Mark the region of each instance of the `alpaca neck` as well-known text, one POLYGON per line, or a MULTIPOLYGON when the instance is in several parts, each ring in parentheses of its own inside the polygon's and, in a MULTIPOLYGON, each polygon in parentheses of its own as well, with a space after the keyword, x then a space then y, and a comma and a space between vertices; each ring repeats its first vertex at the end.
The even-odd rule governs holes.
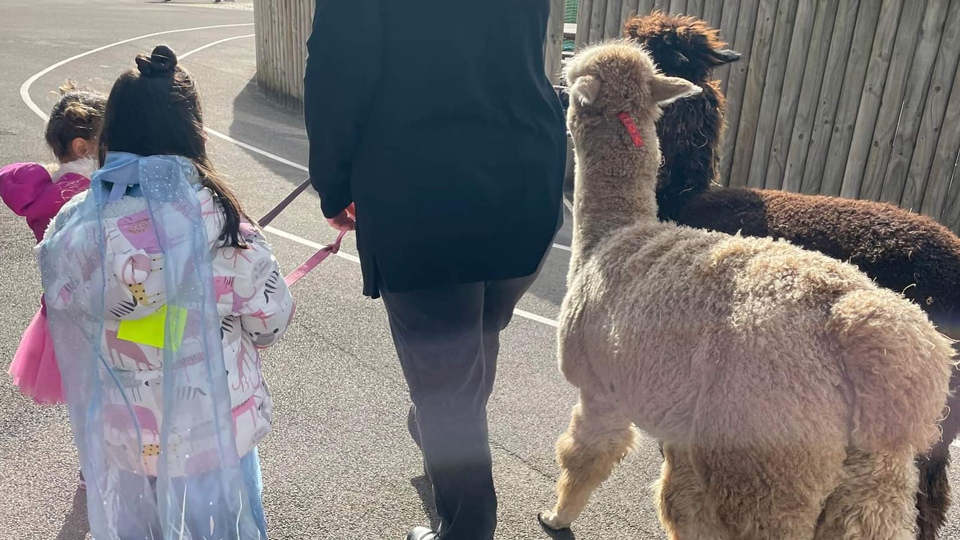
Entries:
POLYGON ((624 134, 617 132, 625 127, 607 122, 600 126, 582 129, 580 138, 575 136, 576 158, 576 171, 574 201, 574 224, 573 255, 578 259, 587 254, 602 241, 618 230, 635 224, 657 221, 657 206, 655 189, 659 159, 658 143, 652 124, 646 129, 641 128, 643 145, 638 148, 625 141, 624 134))

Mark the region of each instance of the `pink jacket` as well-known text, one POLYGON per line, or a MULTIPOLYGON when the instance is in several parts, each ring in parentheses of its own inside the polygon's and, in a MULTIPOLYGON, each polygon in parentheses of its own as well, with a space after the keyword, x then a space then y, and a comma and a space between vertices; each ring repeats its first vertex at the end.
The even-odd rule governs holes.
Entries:
POLYGON ((41 240, 50 221, 71 198, 89 188, 89 177, 96 168, 95 161, 88 159, 82 159, 62 165, 53 175, 42 165, 35 163, 16 163, 0 169, 0 198, 14 213, 25 218, 37 241, 41 240))

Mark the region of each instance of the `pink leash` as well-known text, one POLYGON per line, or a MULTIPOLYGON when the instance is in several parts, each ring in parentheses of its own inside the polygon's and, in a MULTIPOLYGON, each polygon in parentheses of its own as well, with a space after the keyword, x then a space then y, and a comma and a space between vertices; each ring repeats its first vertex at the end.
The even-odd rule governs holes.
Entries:
MULTIPOLYGON (((322 248, 300 265, 284 279, 288 287, 292 286, 319 265, 331 255, 337 253, 341 246, 342 241, 347 231, 341 231, 338 236, 335 242, 322 248)), ((268 225, 300 195, 305 191, 310 184, 310 180, 308 178, 296 188, 274 208, 267 213, 264 217, 259 220, 259 225, 264 228, 268 225)))

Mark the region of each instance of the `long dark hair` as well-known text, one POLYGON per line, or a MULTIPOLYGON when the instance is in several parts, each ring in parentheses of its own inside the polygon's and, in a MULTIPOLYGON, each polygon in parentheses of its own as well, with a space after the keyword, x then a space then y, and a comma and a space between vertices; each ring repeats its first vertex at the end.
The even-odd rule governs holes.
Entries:
POLYGON ((214 192, 224 214, 224 224, 220 238, 224 246, 243 248, 247 246, 239 232, 241 221, 247 218, 236 196, 213 166, 207 155, 202 112, 198 89, 190 73, 179 65, 176 54, 167 45, 157 45, 150 56, 142 54, 136 57, 137 69, 132 69, 122 74, 115 83, 108 98, 99 141, 99 159, 102 167, 108 151, 126 152, 143 156, 160 155, 177 155, 191 160, 199 171, 202 185, 214 192))

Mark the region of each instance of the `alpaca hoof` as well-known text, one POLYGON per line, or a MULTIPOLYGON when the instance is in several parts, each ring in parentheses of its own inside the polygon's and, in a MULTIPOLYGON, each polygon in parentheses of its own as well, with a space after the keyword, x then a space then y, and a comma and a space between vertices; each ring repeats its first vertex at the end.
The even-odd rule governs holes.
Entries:
POLYGON ((541 524, 549 529, 557 531, 557 530, 568 529, 570 525, 569 523, 563 523, 559 520, 559 516, 553 511, 546 511, 538 514, 538 519, 541 524))

